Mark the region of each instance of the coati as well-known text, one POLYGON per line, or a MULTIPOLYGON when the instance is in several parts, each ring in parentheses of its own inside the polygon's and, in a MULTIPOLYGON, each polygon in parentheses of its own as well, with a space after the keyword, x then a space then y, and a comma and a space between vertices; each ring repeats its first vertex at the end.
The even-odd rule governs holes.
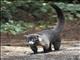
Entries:
POLYGON ((37 50, 37 46, 39 45, 43 47, 44 53, 46 53, 50 51, 52 51, 51 45, 53 44, 54 48, 54 50, 59 50, 60 48, 61 43, 60 34, 63 30, 64 24, 65 23, 64 19, 65 21, 64 16, 62 10, 57 6, 56 5, 51 3, 50 5, 56 10, 58 16, 58 20, 59 19, 57 24, 55 28, 47 30, 44 30, 40 32, 37 32, 33 34, 25 35, 26 38, 28 43, 30 46, 30 47, 34 53, 34 54, 38 53, 37 50))

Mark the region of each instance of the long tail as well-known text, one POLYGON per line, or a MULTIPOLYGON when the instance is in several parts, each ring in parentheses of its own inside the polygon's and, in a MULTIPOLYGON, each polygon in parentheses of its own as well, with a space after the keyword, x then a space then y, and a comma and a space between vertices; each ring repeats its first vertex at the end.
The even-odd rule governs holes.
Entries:
POLYGON ((49 4, 56 10, 58 17, 59 21, 58 19, 58 23, 54 29, 56 32, 60 32, 64 30, 63 29, 65 21, 64 16, 62 11, 59 7, 52 3, 49 4))

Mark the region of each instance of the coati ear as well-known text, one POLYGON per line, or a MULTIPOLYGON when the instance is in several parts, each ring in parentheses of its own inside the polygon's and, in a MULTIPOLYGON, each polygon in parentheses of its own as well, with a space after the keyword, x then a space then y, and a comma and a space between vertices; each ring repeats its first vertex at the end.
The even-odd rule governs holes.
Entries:
POLYGON ((38 38, 40 35, 38 34, 30 34, 38 38))
POLYGON ((28 35, 24 35, 25 40, 28 42, 28 35))

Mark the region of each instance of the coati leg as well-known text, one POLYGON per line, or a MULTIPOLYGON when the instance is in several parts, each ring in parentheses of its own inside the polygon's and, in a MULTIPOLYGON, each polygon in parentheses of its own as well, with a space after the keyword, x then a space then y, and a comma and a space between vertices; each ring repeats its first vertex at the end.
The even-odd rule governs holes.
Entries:
POLYGON ((44 53, 47 53, 48 52, 48 48, 46 48, 45 46, 43 47, 44 53))
POLYGON ((30 47, 34 53, 35 55, 37 52, 37 46, 33 45, 30 45, 30 47))
POLYGON ((52 51, 51 42, 50 42, 48 50, 50 53, 52 51))
POLYGON ((53 41, 54 50, 56 51, 60 49, 61 41, 60 37, 59 39, 58 37, 55 41, 54 43, 53 41))
POLYGON ((50 42, 49 46, 45 46, 43 47, 44 51, 44 53, 51 52, 52 51, 51 44, 50 42))

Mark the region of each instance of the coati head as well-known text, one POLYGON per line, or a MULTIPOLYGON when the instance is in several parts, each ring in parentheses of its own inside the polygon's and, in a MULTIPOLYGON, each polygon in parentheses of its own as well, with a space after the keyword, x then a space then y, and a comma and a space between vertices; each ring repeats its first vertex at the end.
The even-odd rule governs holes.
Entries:
POLYGON ((37 34, 30 34, 28 35, 23 35, 25 36, 27 41, 29 45, 34 45, 39 43, 39 35, 37 34))

